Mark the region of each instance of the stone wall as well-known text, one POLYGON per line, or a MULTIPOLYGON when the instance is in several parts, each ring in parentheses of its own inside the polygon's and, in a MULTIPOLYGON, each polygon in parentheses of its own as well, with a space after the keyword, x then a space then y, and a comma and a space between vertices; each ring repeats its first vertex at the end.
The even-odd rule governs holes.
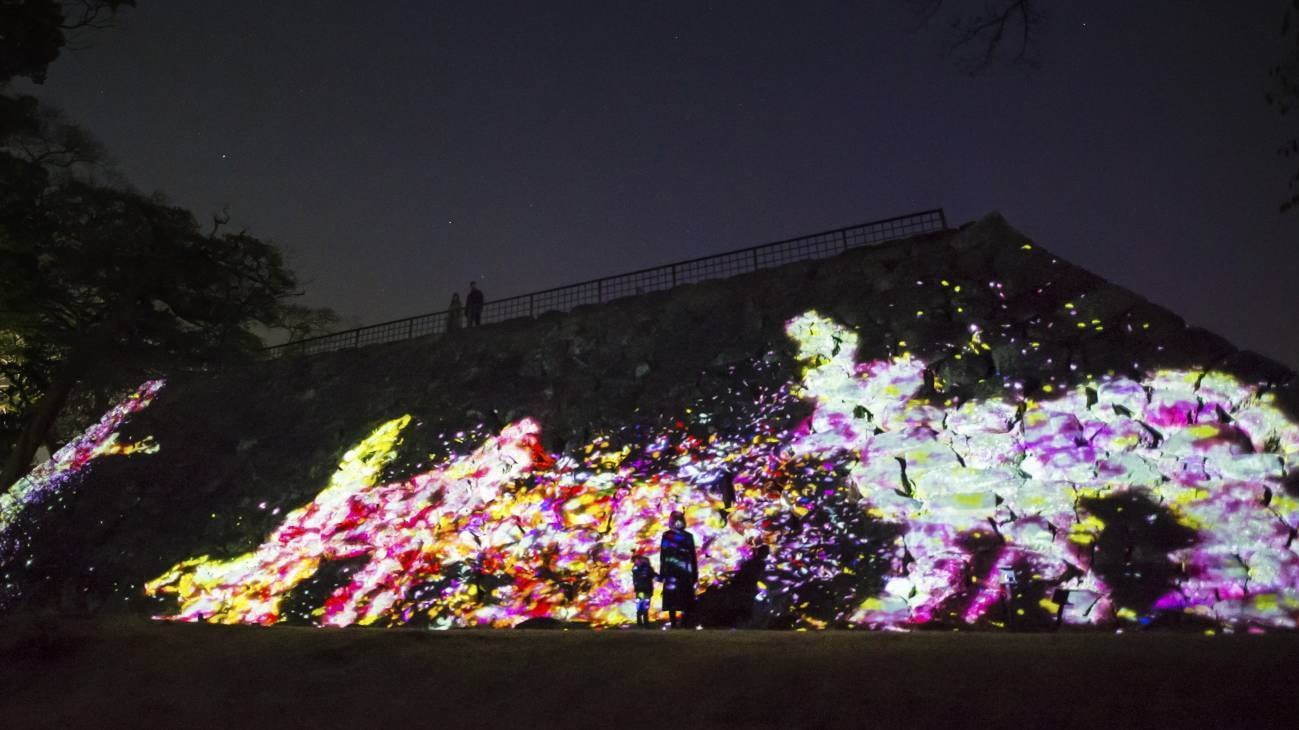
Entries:
MULTIPOLYGON (((1277 453, 1278 474, 1254 475, 1268 492, 1289 495, 1286 419, 1294 414, 1294 374, 1058 258, 993 215, 965 227, 722 280, 457 333, 210 374, 177 375, 117 432, 119 442, 157 445, 135 454, 90 449, 54 494, 19 506, 4 536, 13 546, 3 553, 4 606, 168 612, 192 608, 187 617, 223 620, 352 622, 508 625, 540 617, 615 625, 628 616, 624 560, 656 540, 669 506, 683 507, 715 560, 701 567, 701 611, 711 624, 772 625, 1013 624, 1015 601, 1028 601, 1036 626, 1065 618, 1068 590, 1097 592, 1064 567, 1048 580, 1007 577, 998 598, 956 583, 993 576, 1012 539, 998 529, 986 546, 963 526, 950 593, 872 613, 862 607, 889 595, 889 582, 909 572, 907 536, 922 528, 883 509, 858 474, 869 448, 848 438, 829 449, 802 448, 822 411, 867 421, 874 436, 893 430, 866 407, 889 408, 869 400, 833 405, 808 379, 851 342, 843 376, 854 389, 869 378, 852 363, 919 363, 901 401, 956 413, 963 404, 1002 404, 1019 417, 1005 425, 1024 451, 1026 405, 1072 402, 1108 382, 1148 384, 1161 371, 1229 374, 1244 394, 1228 411, 1266 401, 1278 414, 1254 451, 1277 453), (477 464, 485 475, 512 448, 526 464, 499 477, 492 495, 464 508, 472 521, 387 533, 407 551, 405 569, 383 574, 385 610, 372 609, 380 595, 352 585, 388 546, 338 547, 375 539, 375 532, 328 526, 338 544, 319 554, 268 557, 267 550, 303 540, 295 521, 326 514, 329 490, 352 495, 351 520, 375 524, 385 508, 364 495, 389 494, 407 510, 447 501, 460 483, 456 465, 477 464), (491 543, 470 512, 500 521, 507 502, 522 514, 543 514, 573 490, 586 490, 603 526, 583 524, 577 506, 532 531, 579 534, 582 561, 563 557, 574 545, 536 542, 545 560, 491 543), (407 414, 393 443, 356 458, 365 474, 347 484, 348 451, 407 414), (824 352, 810 354, 789 328, 813 311, 834 334, 824 352), (301 571, 283 584, 231 570, 250 553, 261 570, 301 571), (473 556, 429 556, 434 535, 477 546, 473 556), (270 613, 231 610, 258 590, 275 594, 270 613), (627 516, 626 494, 653 487, 627 516)), ((1147 622, 1173 613, 1222 624, 1214 611, 1168 602, 1169 592, 1193 578, 1175 557, 1190 518, 1141 485, 1128 485, 1097 501, 1091 512, 1103 524, 1085 551, 1064 544, 1064 565, 1082 573, 1102 572, 1108 611, 1078 623, 1147 622), (1149 592, 1121 574, 1143 568, 1156 584, 1149 592), (1150 530, 1119 515, 1124 503, 1150 530)), ((1251 619, 1284 626, 1299 609, 1289 608, 1251 619)), ((997 525, 1004 498, 998 495, 985 520, 997 525)))

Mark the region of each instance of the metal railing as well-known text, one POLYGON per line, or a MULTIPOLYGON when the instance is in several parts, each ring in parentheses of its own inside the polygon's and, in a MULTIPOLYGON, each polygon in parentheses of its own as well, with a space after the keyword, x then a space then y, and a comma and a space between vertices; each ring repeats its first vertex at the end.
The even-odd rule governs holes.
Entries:
MULTIPOLYGON (((669 289, 680 285, 724 278, 799 261, 826 258, 854 248, 947 229, 946 213, 940 208, 865 223, 727 252, 487 302, 480 313, 483 325, 520 318, 533 318, 552 312, 566 312, 582 305, 606 303, 616 299, 669 289)), ((301 356, 441 334, 447 331, 449 312, 444 310, 296 341, 266 348, 263 352, 269 357, 301 356)))

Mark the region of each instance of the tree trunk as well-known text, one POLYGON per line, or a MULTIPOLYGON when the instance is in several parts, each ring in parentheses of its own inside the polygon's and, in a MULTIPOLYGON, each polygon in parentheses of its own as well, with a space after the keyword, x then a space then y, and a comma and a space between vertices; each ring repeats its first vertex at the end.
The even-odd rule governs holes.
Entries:
POLYGON ((45 442, 54 423, 66 403, 69 395, 79 376, 79 369, 75 362, 68 362, 59 372, 37 406, 35 412, 21 434, 0 475, 0 491, 5 490, 28 472, 34 455, 41 444, 45 442))

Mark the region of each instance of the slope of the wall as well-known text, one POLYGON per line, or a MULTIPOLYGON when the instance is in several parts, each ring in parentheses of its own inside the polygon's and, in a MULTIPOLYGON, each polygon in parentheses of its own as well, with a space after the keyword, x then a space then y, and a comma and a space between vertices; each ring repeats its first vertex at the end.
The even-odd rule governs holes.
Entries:
POLYGON ((3 606, 142 611, 217 621, 475 625, 510 625, 538 617, 613 625, 631 621, 630 560, 638 552, 654 558, 667 513, 683 508, 700 547, 700 615, 709 623, 735 625, 1039 625, 1170 621, 1291 626, 1299 612, 1299 556, 1292 550, 1299 495, 1286 477, 1299 455, 1299 433, 1290 421, 1293 374, 1053 256, 993 215, 971 226, 728 279, 455 334, 172 380, 118 427, 116 421, 45 475, 12 488, 0 513, 0 569, 3 606))

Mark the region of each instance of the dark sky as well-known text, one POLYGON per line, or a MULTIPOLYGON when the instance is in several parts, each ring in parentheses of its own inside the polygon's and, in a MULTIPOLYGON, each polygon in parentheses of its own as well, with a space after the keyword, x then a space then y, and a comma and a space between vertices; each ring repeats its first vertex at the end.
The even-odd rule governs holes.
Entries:
POLYGON ((229 204, 237 224, 283 245, 308 283, 308 303, 335 307, 353 325, 444 309, 450 293, 477 277, 489 299, 939 205, 958 223, 997 209, 1041 245, 1245 346, 1299 367, 1299 213, 1277 214, 1289 169, 1274 153, 1287 129, 1263 101, 1267 67, 1279 58, 1282 0, 1216 3, 1052 0, 1041 71, 969 78, 942 54, 942 33, 913 34, 903 0, 867 2, 437 3, 427 1, 278 3, 143 0, 121 23, 55 63, 42 93, 100 136, 133 184, 206 214, 229 204))

